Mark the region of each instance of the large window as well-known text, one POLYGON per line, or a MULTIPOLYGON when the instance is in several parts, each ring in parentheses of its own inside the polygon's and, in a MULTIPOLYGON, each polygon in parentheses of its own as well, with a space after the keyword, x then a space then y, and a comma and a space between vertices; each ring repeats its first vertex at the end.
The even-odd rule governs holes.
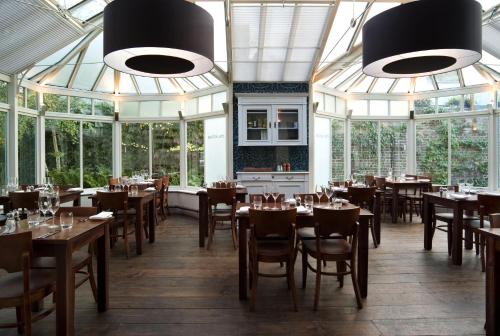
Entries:
POLYGON ((149 123, 124 123, 122 126, 122 175, 127 176, 131 176, 140 171, 149 171, 149 123))
POLYGON ((19 115, 18 120, 18 155, 19 183, 31 185, 36 183, 36 162, 37 158, 36 143, 36 138, 37 134, 36 127, 37 123, 36 118, 24 115, 19 115))
POLYGON ((159 176, 169 175, 171 185, 180 185, 180 129, 179 122, 166 122, 162 123, 156 123, 152 124, 153 161, 153 174, 159 176))
POLYGON ((76 114, 92 115, 92 101, 90 98, 74 97, 70 97, 70 112, 76 114))
POLYGON ((26 95, 27 105, 26 107, 30 109, 37 110, 38 105, 37 98, 37 92, 30 89, 26 89, 26 95))
POLYGON ((471 183, 475 186, 484 187, 488 187, 488 117, 476 117, 470 118, 451 119, 451 183, 456 184, 464 182, 471 183))
POLYGON ((436 109, 436 99, 434 98, 428 98, 430 99, 425 99, 415 100, 414 102, 414 106, 415 114, 417 115, 426 114, 430 114, 435 113, 436 109))
POLYGON ((6 167, 7 163, 6 159, 7 141, 7 113, 0 112, 0 186, 6 185, 6 167))
POLYGON ((331 123, 331 136, 332 142, 331 146, 332 152, 332 170, 331 175, 332 179, 337 180, 341 180, 345 178, 344 163, 345 143, 345 121, 343 120, 333 119, 331 123))
POLYGON ((407 152, 406 148, 407 144, 407 122, 380 122, 380 150, 381 160, 380 174, 385 175, 392 171, 393 176, 399 176, 406 171, 407 156, 407 152))
POLYGON ((0 102, 4 103, 8 103, 8 83, 4 81, 0 81, 0 102))
POLYGON ((378 135, 378 122, 374 121, 351 121, 351 172, 357 174, 377 174, 377 168, 378 164, 377 155, 378 147, 377 149, 378 135))
POLYGON ((76 121, 51 119, 46 121, 45 126, 45 148, 46 174, 52 178, 54 184, 80 186, 80 150, 79 146, 80 134, 80 123, 76 121))
POLYGON ((434 183, 443 184, 447 184, 448 180, 448 121, 444 118, 435 120, 417 121, 416 126, 416 156, 417 174, 422 175, 430 176, 434 183))
POLYGON ((67 113, 68 111, 68 98, 67 96, 52 94, 44 94, 43 97, 43 101, 46 106, 48 111, 53 112, 67 113))
POLYGON ((92 122, 83 122, 83 187, 85 188, 102 186, 107 185, 109 177, 112 175, 112 123, 92 122))
POLYGON ((226 117, 221 117, 219 118, 212 118, 204 120, 204 132, 205 166, 205 178, 204 176, 205 183, 209 184, 220 179, 221 176, 226 176, 227 156, 226 148, 227 144, 226 129, 226 117))
POLYGON ((114 105, 112 101, 111 101, 95 99, 93 100, 94 106, 94 114, 100 116, 113 116, 114 112, 114 105))
POLYGON ((193 121, 187 122, 187 146, 186 150, 187 154, 187 172, 188 186, 201 186, 205 183, 204 178, 204 138, 204 124, 202 119, 197 121, 193 121))

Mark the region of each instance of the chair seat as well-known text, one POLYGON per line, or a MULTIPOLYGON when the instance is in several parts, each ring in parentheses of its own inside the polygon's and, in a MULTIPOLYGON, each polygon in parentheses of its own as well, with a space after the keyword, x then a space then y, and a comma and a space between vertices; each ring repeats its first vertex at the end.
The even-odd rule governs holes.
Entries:
MULTIPOLYGON (((56 268, 56 259, 53 257, 36 257, 38 258, 33 258, 32 263, 32 269, 52 269, 56 268)), ((86 251, 79 250, 73 253, 72 258, 72 266, 74 270, 78 270, 86 264, 88 259, 92 256, 86 251)))
MULTIPOLYGON (((442 221, 449 222, 447 221, 452 221, 454 217, 453 213, 436 213, 435 216, 436 219, 442 221)), ((463 215, 463 220, 468 221, 474 220, 478 220, 480 219, 476 216, 463 215)))
POLYGON ((257 253, 259 256, 270 257, 275 257, 286 256, 291 253, 289 244, 289 240, 257 240, 257 253))
MULTIPOLYGON (((0 300, 6 300, 19 298, 23 296, 23 272, 14 272, 1 276, 0 279, 0 300)), ((34 269, 30 271, 30 292, 42 291, 49 292, 53 289, 56 279, 56 273, 52 270, 46 270, 34 269)))
MULTIPOLYGON (((345 259, 349 258, 351 251, 351 245, 346 240, 342 239, 321 239, 321 253, 324 255, 333 255, 338 256, 345 259)), ((318 250, 317 252, 316 240, 304 240, 303 245, 310 254, 314 257, 316 257, 318 250)))
MULTIPOLYGON (((305 227, 297 230, 297 233, 300 239, 314 239, 316 238, 314 230, 314 228, 310 227, 305 227)), ((343 237, 339 234, 334 233, 328 238, 341 238, 343 237)))

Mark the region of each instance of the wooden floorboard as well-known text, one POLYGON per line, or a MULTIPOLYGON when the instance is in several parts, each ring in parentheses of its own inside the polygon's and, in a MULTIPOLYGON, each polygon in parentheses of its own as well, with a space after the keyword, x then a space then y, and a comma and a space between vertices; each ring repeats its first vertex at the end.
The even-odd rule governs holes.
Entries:
MULTIPOLYGON (((353 289, 347 277, 344 288, 340 289, 334 277, 323 277, 319 312, 313 312, 314 280, 313 274, 309 272, 307 288, 302 291, 300 261, 296 266, 299 312, 292 312, 291 299, 284 279, 259 279, 257 313, 248 312, 248 302, 239 302, 238 296, 237 252, 233 249, 229 231, 217 231, 212 251, 198 248, 198 233, 197 220, 188 217, 172 216, 158 227, 156 244, 145 244, 143 256, 124 257, 123 246, 119 242, 111 252, 110 277, 110 311, 98 314, 87 283, 76 291, 76 330, 79 335, 279 335, 484 335, 484 275, 480 270, 480 261, 473 251, 465 251, 463 265, 459 267, 451 264, 446 252, 446 233, 437 232, 431 253, 423 250, 423 225, 419 223, 384 223, 382 227, 382 244, 378 249, 370 248, 370 256, 368 296, 361 311, 356 309, 353 289)), ((55 314, 34 325, 33 335, 55 335, 55 314)), ((13 310, 0 310, 0 323, 15 317, 13 310)), ((0 330, 0 335, 16 335, 15 330, 0 330)), ((283 271, 279 267, 273 265, 265 268, 270 271, 283 271)))

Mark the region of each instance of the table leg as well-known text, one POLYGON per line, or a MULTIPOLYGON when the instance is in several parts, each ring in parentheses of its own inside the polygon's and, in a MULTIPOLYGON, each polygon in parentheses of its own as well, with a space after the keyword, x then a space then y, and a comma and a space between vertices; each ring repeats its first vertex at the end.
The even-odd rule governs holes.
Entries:
POLYGON ((248 218, 241 218, 238 220, 239 224, 239 231, 238 235, 239 239, 239 247, 238 251, 239 255, 239 300, 247 300, 247 281, 248 277, 247 266, 247 238, 248 218))
POLYGON ((208 232, 208 197, 207 193, 198 193, 199 197, 199 247, 204 247, 205 245, 205 237, 207 236, 208 232))
POLYGON ((462 265, 462 254, 463 222, 463 210, 460 205, 457 204, 453 210, 454 217, 452 225, 452 233, 453 237, 452 244, 452 260, 453 264, 458 265, 462 265))
POLYGON ((107 310, 109 306, 109 255, 110 251, 109 240, 109 225, 105 224, 105 230, 103 235, 97 239, 97 280, 97 287, 98 309, 99 312, 103 312, 107 310))
POLYGON ((486 243, 487 254, 486 263, 487 261, 486 268, 486 335, 497 335, 500 331, 500 311, 499 307, 500 299, 500 253, 495 243, 495 239, 488 237, 486 243))
POLYGON ((399 195, 399 189, 397 186, 397 184, 393 184, 392 187, 392 223, 397 223, 398 217, 398 213, 399 195))
POLYGON ((358 243, 358 263, 357 268, 358 284, 363 298, 367 297, 368 270, 368 260, 369 238, 369 218, 365 217, 361 217, 359 220, 358 243))
POLYGON ((81 205, 81 195, 79 194, 77 198, 73 201, 73 206, 78 207, 81 205))
POLYGON ((374 213, 374 227, 375 235, 377 242, 378 245, 380 245, 381 241, 381 193, 377 193, 375 194, 374 213))
POLYGON ((423 209, 424 231, 424 249, 427 250, 432 250, 433 231, 432 224, 433 208, 433 204, 429 201, 429 197, 425 194, 423 197, 423 209))
POLYGON ((138 202, 135 207, 136 211, 135 231, 136 243, 136 251, 137 255, 141 255, 142 253, 143 228, 144 222, 144 209, 143 205, 139 202, 138 202))
POLYGON ((55 246, 56 252, 56 268, 57 272, 56 283, 56 288, 57 292, 56 297, 56 334, 61 336, 66 335, 70 336, 75 334, 74 325, 75 285, 75 279, 72 268, 72 252, 70 246, 63 244, 55 246))
POLYGON ((148 203, 148 210, 149 214, 148 216, 149 220, 148 225, 149 223, 149 242, 154 244, 155 240, 155 230, 156 224, 155 226, 156 218, 155 204, 156 202, 156 196, 154 196, 152 200, 148 203))

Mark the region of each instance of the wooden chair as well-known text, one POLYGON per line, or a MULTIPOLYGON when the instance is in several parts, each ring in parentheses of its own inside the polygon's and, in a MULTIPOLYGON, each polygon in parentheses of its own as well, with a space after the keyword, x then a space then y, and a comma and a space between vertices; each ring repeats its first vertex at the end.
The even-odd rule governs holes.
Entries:
MULTIPOLYGON (((81 249, 72 254, 72 268, 75 278, 77 273, 83 276, 77 283, 75 280, 75 288, 79 287, 87 281, 89 281, 95 302, 97 302, 97 287, 94 274, 93 263, 94 247, 89 243, 87 250, 81 249)), ((72 212, 74 217, 87 217, 97 214, 97 208, 93 207, 60 207, 56 214, 57 217, 62 213, 72 212)), ((32 269, 56 269, 56 260, 52 257, 38 257, 33 259, 32 269)), ((78 226, 78 221, 73 224, 78 226)))
POLYGON ((249 209, 250 238, 249 243, 249 261, 250 277, 249 281, 251 292, 251 296, 250 311, 255 311, 258 276, 269 277, 287 277, 288 288, 292 291, 293 306, 295 311, 297 311, 296 290, 294 276, 295 246, 295 233, 296 209, 284 210, 265 210, 249 209), (286 272, 282 274, 259 273, 259 262, 270 263, 286 263, 286 272))
POLYGON ((314 304, 315 311, 318 307, 321 283, 321 275, 338 276, 340 283, 340 287, 343 287, 343 276, 350 274, 355 292, 358 309, 362 308, 361 296, 357 279, 357 269, 356 262, 358 238, 358 221, 360 210, 359 206, 351 209, 314 208, 314 218, 315 240, 302 240, 302 246, 303 250, 302 257, 302 287, 306 288, 307 270, 308 268, 316 273, 316 286, 314 304), (328 272, 322 271, 322 261, 333 261, 337 263, 337 272, 328 272), (308 255, 316 259, 316 268, 313 268, 308 261, 308 255), (325 239, 335 234, 341 235, 344 239, 325 239))
POLYGON ((429 184, 421 185, 420 186, 410 190, 410 192, 406 192, 405 199, 409 208, 409 221, 412 222, 414 211, 417 216, 419 216, 423 219, 422 213, 423 213, 423 192, 429 192, 431 187, 430 182, 429 184))
POLYGON ((128 227, 130 222, 129 219, 130 214, 128 212, 128 192, 125 191, 121 192, 103 192, 97 191, 96 195, 98 211, 112 211, 114 216, 114 220, 110 226, 110 236, 113 246, 115 238, 121 238, 124 240, 125 252, 127 258, 129 258, 129 249, 128 236, 136 233, 133 228, 130 232, 128 227), (120 227, 122 229, 122 233, 117 232, 120 227))
MULTIPOLYGON (((374 214, 374 207, 375 201, 374 203, 375 197, 376 187, 348 187, 348 196, 349 202, 356 205, 369 210, 374 214)), ((375 248, 379 247, 378 246, 378 242, 375 235, 373 221, 374 220, 370 220, 369 226, 375 248)))
POLYGON ((492 227, 491 222, 485 219, 492 214, 500 213, 500 195, 488 194, 479 194, 477 195, 479 207, 479 220, 475 220, 464 222, 464 228, 470 228, 474 235, 476 246, 480 245, 480 252, 482 268, 482 271, 485 272, 485 238, 481 233, 480 228, 487 228, 492 227))
POLYGON ((32 246, 32 232, 23 232, 21 233, 0 236, 0 269, 6 270, 7 274, 0 276, 0 309, 16 307, 16 323, 10 323, 0 324, 0 328, 12 328, 17 327, 20 334, 24 332, 27 336, 31 335, 32 323, 48 315, 54 310, 54 306, 33 316, 31 310, 31 304, 42 300, 47 296, 54 292, 56 275, 53 270, 31 270, 30 267, 33 253, 32 246))
POLYGON ((162 182, 164 186, 164 197, 163 202, 164 212, 165 214, 170 216, 170 212, 168 204, 168 194, 170 179, 168 175, 162 177, 162 182))
POLYGON ((9 192, 9 199, 10 201, 9 208, 12 209, 35 210, 39 208, 38 203, 39 191, 35 191, 31 192, 9 192))
POLYGON ((323 193, 320 199, 316 193, 300 193, 298 194, 294 194, 293 196, 294 198, 299 197, 300 197, 302 201, 305 199, 305 196, 312 196, 313 198, 314 203, 329 202, 328 197, 327 195, 323 193))
MULTIPOLYGON (((253 203, 255 195, 256 196, 261 196, 262 198, 263 203, 274 203, 274 200, 272 196, 268 196, 270 197, 266 200, 264 194, 249 194, 249 199, 250 203, 253 203)), ((280 194, 276 200, 276 203, 280 203, 280 202, 285 200, 285 196, 284 194, 280 194)))
MULTIPOLYGON (((162 179, 156 179, 154 182, 155 188, 159 196, 155 200, 155 208, 157 212, 157 214, 159 213, 163 221, 164 220, 166 219, 165 207, 164 206, 165 190, 165 186, 162 179)), ((156 225, 160 224, 159 223, 158 220, 158 216, 159 215, 155 216, 156 220, 156 225)))
POLYGON ((207 249, 210 249, 212 243, 217 222, 230 221, 231 225, 232 237, 234 249, 237 249, 238 245, 237 237, 236 218, 236 206, 237 202, 236 197, 236 188, 207 188, 208 198, 209 220, 209 227, 207 249), (229 206, 229 208, 217 209, 218 205, 224 205, 229 206))

